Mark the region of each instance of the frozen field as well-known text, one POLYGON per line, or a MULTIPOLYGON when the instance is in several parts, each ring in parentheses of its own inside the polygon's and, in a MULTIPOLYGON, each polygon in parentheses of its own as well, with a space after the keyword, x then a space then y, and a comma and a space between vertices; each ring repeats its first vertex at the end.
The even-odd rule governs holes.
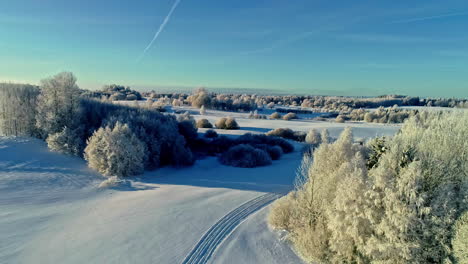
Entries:
MULTIPOLYGON (((295 152, 284 156, 270 166, 251 169, 234 168, 221 165, 214 157, 197 161, 193 167, 182 169, 165 168, 144 174, 113 189, 101 189, 97 187, 104 178, 87 168, 84 160, 49 152, 45 143, 34 139, 0 138, 0 263, 282 263, 301 263, 289 246, 280 239, 280 235, 268 229, 266 222, 268 206, 272 201, 292 188, 296 169, 301 162, 300 145, 295 152)), ((240 134, 248 132, 261 133, 280 127, 286 127, 296 130, 306 131, 312 128, 329 129, 332 137, 336 137, 345 126, 352 126, 356 138, 365 138, 381 135, 392 135, 399 129, 398 125, 351 123, 344 124, 303 120, 292 121, 247 119, 248 114, 230 113, 239 123, 241 130, 235 131, 217 130, 221 134, 240 134)), ((196 119, 206 118, 213 122, 228 113, 217 111, 208 111, 206 116, 194 115, 196 119)), ((184 109, 197 113, 195 109, 184 109)))

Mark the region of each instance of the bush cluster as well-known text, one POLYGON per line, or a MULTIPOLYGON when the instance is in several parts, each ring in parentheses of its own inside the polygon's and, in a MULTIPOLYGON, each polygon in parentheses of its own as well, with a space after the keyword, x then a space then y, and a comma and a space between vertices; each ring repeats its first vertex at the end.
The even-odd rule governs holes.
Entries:
POLYGON ((227 151, 220 156, 220 162, 223 164, 236 167, 248 168, 252 168, 254 167, 270 165, 272 163, 272 159, 268 153, 264 150, 258 148, 254 148, 253 146, 246 144, 241 144, 232 147, 227 151))
POLYGON ((215 124, 216 128, 220 129, 235 130, 240 128, 235 119, 230 117, 224 118, 224 117, 217 120, 215 124))
POLYGON ((267 119, 267 116, 263 114, 259 114, 258 111, 259 110, 254 110, 256 111, 251 111, 248 117, 250 119, 267 119))
POLYGON ((213 130, 208 130, 206 133, 204 138, 200 138, 190 141, 190 145, 192 150, 199 155, 206 155, 215 156, 220 155, 222 156, 233 147, 240 145, 247 145, 255 149, 259 149, 268 154, 271 160, 279 160, 283 153, 289 153, 295 150, 294 149, 293 145, 282 138, 263 135, 256 135, 248 133, 235 138, 231 138, 224 136, 218 136, 213 130), (210 136, 206 136, 209 132, 210 136))
POLYGON ((110 85, 105 85, 101 91, 86 91, 82 96, 89 98, 102 99, 106 99, 112 101, 120 101, 125 100, 134 101, 142 99, 142 95, 137 91, 130 89, 130 87, 126 87, 121 85, 114 84, 110 85))
POLYGON ((292 140, 300 142, 304 142, 307 134, 301 131, 294 131, 288 128, 277 128, 275 129, 270 131, 265 134, 268 136, 274 136, 292 140))
POLYGON ((125 172, 132 174, 142 171, 141 168, 151 169, 166 165, 180 166, 191 165, 194 161, 193 155, 186 142, 198 136, 193 120, 186 116, 184 122, 177 122, 174 116, 164 115, 152 109, 120 105, 89 99, 88 93, 80 90, 76 84, 76 79, 72 73, 64 72, 50 78, 42 80, 39 88, 31 86, 11 86, 0 89, 0 94, 6 96, 1 99, 8 99, 13 103, 22 103, 16 105, 0 100, 2 112, 0 116, 0 127, 2 134, 32 136, 46 140, 50 149, 59 152, 80 156, 84 156, 85 147, 89 150, 94 148, 87 143, 98 144, 95 151, 90 151, 86 156, 90 162, 90 166, 107 175, 114 173, 124 176, 125 172), (139 157, 140 149, 144 149, 142 158, 136 159, 136 163, 127 163, 127 170, 118 169, 121 163, 127 161, 119 159, 135 155, 139 157), (105 145, 112 146, 114 152, 103 152, 98 149, 105 145), (128 144, 127 148, 118 144, 128 144), (100 155, 110 155, 107 157, 97 157, 100 155), (90 160, 97 160, 96 165, 90 160), (102 139, 94 141, 94 137, 102 139), (139 149, 139 141, 143 147, 139 149), (131 142, 135 137, 138 141, 131 142), (130 140, 121 142, 124 138, 130 140))
POLYGON ((297 119, 297 115, 294 113, 291 112, 287 113, 287 114, 283 116, 283 120, 290 120, 297 119))
POLYGON ((282 117, 280 113, 279 112, 275 112, 270 115, 270 119, 281 119, 282 117))

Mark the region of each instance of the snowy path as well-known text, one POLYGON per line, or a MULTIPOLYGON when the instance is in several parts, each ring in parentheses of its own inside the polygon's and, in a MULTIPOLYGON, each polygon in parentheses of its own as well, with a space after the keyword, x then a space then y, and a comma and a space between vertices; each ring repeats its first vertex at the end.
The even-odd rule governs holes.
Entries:
POLYGON ((230 212, 221 219, 209 229, 182 263, 185 264, 196 264, 207 263, 210 258, 219 245, 224 241, 238 225, 250 215, 269 204, 279 197, 279 195, 269 193, 257 197, 243 204, 230 212))

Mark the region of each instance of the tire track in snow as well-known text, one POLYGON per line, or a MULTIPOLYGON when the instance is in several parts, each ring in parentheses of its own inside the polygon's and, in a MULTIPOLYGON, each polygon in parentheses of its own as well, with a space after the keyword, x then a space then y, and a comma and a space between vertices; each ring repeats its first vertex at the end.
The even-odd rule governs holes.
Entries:
POLYGON ((279 197, 279 195, 269 193, 267 194, 261 195, 245 203, 228 213, 210 228, 186 257, 182 263, 183 264, 195 264, 207 263, 210 258, 219 245, 223 242, 238 225, 250 215, 267 205, 279 197))

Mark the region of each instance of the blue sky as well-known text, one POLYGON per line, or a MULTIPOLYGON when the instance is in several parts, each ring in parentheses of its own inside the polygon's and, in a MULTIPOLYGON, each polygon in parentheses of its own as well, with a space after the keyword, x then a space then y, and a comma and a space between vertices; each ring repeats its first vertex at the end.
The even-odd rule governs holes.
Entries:
POLYGON ((0 81, 8 81, 37 83, 41 79, 62 71, 74 71, 82 88, 96 89, 105 84, 115 83, 137 87, 164 87, 263 88, 297 93, 343 95, 376 95, 393 93, 437 97, 468 97, 468 1, 430 1, 335 1, 289 0, 250 1, 181 0, 152 45, 143 53, 175 3, 175 0, 133 1, 128 0, 74 1, 52 0, 0 0, 0 81))

